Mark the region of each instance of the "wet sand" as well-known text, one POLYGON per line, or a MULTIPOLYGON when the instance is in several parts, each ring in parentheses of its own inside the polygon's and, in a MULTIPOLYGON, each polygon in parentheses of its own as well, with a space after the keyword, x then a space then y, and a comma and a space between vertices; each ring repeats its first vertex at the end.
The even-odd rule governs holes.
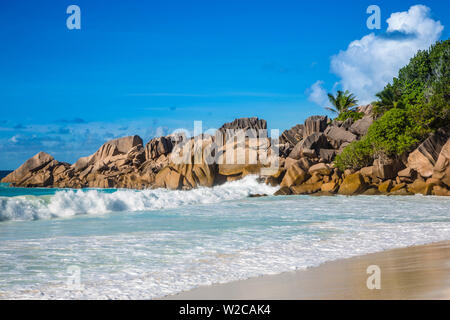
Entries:
POLYGON ((392 250, 329 262, 316 267, 298 271, 260 277, 228 283, 201 287, 175 295, 166 297, 165 299, 186 299, 199 300, 222 299, 229 300, 252 299, 294 300, 301 299, 450 299, 450 241, 392 250), (378 265, 381 272, 381 289, 368 289, 367 280, 371 275, 366 273, 369 265, 378 265))

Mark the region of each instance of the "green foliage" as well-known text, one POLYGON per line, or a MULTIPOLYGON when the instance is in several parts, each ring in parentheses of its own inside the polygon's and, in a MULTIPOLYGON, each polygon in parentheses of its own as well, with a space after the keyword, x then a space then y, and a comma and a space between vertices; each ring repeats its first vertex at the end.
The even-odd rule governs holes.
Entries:
POLYGON ((342 112, 346 112, 350 110, 350 108, 356 106, 357 102, 358 102, 355 96, 348 91, 348 90, 344 92, 340 90, 338 90, 336 96, 334 96, 330 93, 328 93, 328 96, 329 100, 333 107, 329 108, 325 108, 328 110, 335 113, 341 114, 342 112))
POLYGON ((442 42, 438 42, 427 50, 418 52, 410 61, 408 65, 400 69, 398 77, 393 79, 392 84, 388 84, 381 92, 376 95, 380 101, 375 102, 375 114, 380 115, 393 108, 408 109, 413 113, 407 115, 414 116, 415 120, 420 122, 418 124, 427 129, 435 129, 449 124, 450 78, 450 39, 442 42))
POLYGON ((409 64, 401 69, 397 78, 394 78, 392 84, 388 84, 381 92, 376 95, 379 100, 374 103, 374 112, 377 119, 370 127, 367 134, 359 141, 354 142, 345 148, 341 154, 336 157, 335 164, 339 169, 344 170, 348 168, 359 168, 370 165, 373 160, 382 154, 392 158, 411 151, 426 137, 428 133, 433 132, 439 128, 450 126, 450 39, 442 42, 438 42, 427 51, 419 51, 409 64))
POLYGON ((390 109, 395 108, 400 108, 404 106, 400 100, 400 96, 399 92, 395 90, 395 89, 392 85, 388 84, 382 92, 376 94, 376 96, 379 100, 374 103, 374 112, 377 116, 382 114, 390 109))
POLYGON ((422 134, 421 127, 414 124, 407 115, 407 111, 399 108, 395 108, 386 112, 379 120, 375 121, 369 129, 367 135, 363 137, 360 141, 355 141, 345 148, 341 154, 336 157, 335 164, 339 169, 344 170, 348 168, 353 168, 358 169, 365 166, 369 166, 373 161, 375 157, 381 154, 385 155, 389 157, 401 154, 410 150, 415 146, 422 134))
POLYGON ((344 121, 350 118, 354 120, 352 121, 356 121, 359 120, 363 118, 364 114, 363 112, 359 112, 352 110, 348 110, 350 111, 345 111, 340 113, 338 117, 335 118, 335 120, 342 121, 344 121))
POLYGON ((370 166, 373 160, 372 153, 372 147, 365 138, 361 140, 352 142, 346 147, 344 149, 341 154, 337 155, 334 162, 336 167, 343 171, 350 168, 356 168, 358 169, 366 166, 370 166))
POLYGON ((419 140, 423 132, 421 132, 421 127, 414 124, 405 109, 393 108, 385 113, 379 120, 375 121, 369 129, 367 134, 364 138, 372 148, 374 155, 381 153, 391 156, 399 155, 410 150, 419 140))

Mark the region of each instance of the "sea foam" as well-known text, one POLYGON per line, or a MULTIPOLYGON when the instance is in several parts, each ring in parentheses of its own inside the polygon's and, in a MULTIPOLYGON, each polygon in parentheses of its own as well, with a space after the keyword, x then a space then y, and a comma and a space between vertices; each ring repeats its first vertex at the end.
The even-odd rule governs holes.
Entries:
POLYGON ((241 180, 230 182, 211 188, 199 188, 187 191, 162 189, 146 190, 128 190, 122 189, 112 192, 105 192, 99 189, 87 190, 66 190, 56 191, 53 195, 39 196, 0 197, 0 221, 11 220, 33 220, 63 217, 69 217, 82 214, 102 214, 116 212, 131 212, 175 208, 185 205, 215 203, 223 201, 241 199, 253 194, 273 194, 278 188, 257 182, 256 176, 248 176, 241 180))

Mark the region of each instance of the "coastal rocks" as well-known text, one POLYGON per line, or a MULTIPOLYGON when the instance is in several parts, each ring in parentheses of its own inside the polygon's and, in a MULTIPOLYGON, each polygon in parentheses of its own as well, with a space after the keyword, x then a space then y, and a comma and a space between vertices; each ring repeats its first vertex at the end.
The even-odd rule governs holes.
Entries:
POLYGON ((432 194, 438 196, 450 196, 450 190, 446 188, 439 186, 434 186, 432 190, 432 194))
POLYGON ((264 180, 266 184, 273 186, 277 186, 281 184, 281 183, 284 178, 286 172, 283 168, 279 168, 276 173, 273 174, 269 176, 266 176, 264 180))
POLYGON ((412 183, 417 177, 417 171, 414 170, 414 169, 407 167, 404 169, 399 171, 398 174, 399 179, 403 182, 407 182, 412 183))
POLYGON ((336 193, 339 187, 338 183, 332 181, 327 183, 322 184, 321 189, 322 192, 336 193))
POLYGON ((7 182, 17 187, 49 187, 53 185, 54 181, 52 172, 55 168, 60 167, 66 168, 66 164, 54 160, 53 157, 45 153, 39 153, 28 160, 20 167, 2 180, 2 182, 7 182))
POLYGON ((103 175, 92 175, 87 179, 88 183, 88 186, 91 188, 113 188, 115 185, 114 180, 103 175))
POLYGON ((156 174, 169 164, 169 156, 170 154, 166 155, 160 155, 158 158, 154 159, 149 159, 144 162, 139 168, 139 171, 143 174, 147 174, 149 175, 156 174))
POLYGON ((418 171, 421 176, 425 178, 428 177, 432 176, 433 172, 433 163, 422 153, 417 149, 411 153, 408 157, 408 167, 412 168, 418 171))
MULTIPOLYGON (((335 169, 324 163, 319 163, 311 166, 306 170, 300 166, 300 163, 295 163, 287 171, 280 186, 283 188, 290 188, 290 193, 298 195, 311 194, 332 195, 336 192, 339 186, 339 175, 335 169)), ((285 194, 287 190, 281 192, 285 194)))
POLYGON ((313 133, 297 144, 289 155, 289 157, 295 159, 299 159, 302 157, 316 158, 319 154, 321 148, 328 149, 333 149, 326 137, 324 133, 313 133))
POLYGON ((328 120, 329 120, 327 116, 311 116, 305 120, 304 125, 303 137, 306 138, 314 133, 317 133, 324 132, 328 124, 328 120))
POLYGON ((201 186, 208 187, 212 187, 214 184, 217 171, 215 166, 203 163, 201 164, 185 164, 176 166, 175 168, 182 176, 182 187, 185 189, 190 189, 195 188, 201 186))
POLYGON ((432 184, 427 184, 425 181, 418 179, 411 184, 407 186, 408 191, 414 194, 417 194, 430 195, 432 190, 433 190, 434 185, 432 184))
MULTIPOLYGON (((438 158, 435 165, 433 169, 433 173, 432 177, 438 179, 444 184, 449 187, 450 187, 450 140, 448 140, 442 148, 438 158)), ((437 191, 441 194, 443 192, 437 191)))
POLYGON ((93 165, 97 164, 105 159, 115 156, 120 154, 120 153, 117 146, 109 143, 105 143, 96 153, 91 156, 89 160, 88 165, 93 165))
MULTIPOLYGON (((341 152, 349 143, 361 139, 366 133, 373 121, 373 108, 370 104, 357 110, 365 114, 363 118, 354 122, 351 118, 344 121, 333 121, 324 125, 323 118, 313 117, 306 121, 302 128, 303 137, 290 151, 283 164, 286 173, 281 184, 284 190, 279 193, 331 195, 335 193, 346 195, 354 195, 358 194, 373 195, 383 194, 388 195, 409 195, 413 194, 436 195, 445 195, 449 191, 450 179, 450 143, 448 139, 448 130, 440 129, 426 140, 412 154, 393 159, 381 157, 374 161, 372 166, 361 168, 360 172, 355 170, 346 170, 344 175, 334 168, 332 162, 336 154, 341 152), (306 159, 309 163, 305 168, 304 164, 306 159), (411 161, 417 158, 421 161, 411 161)), ((288 142, 288 132, 282 141, 289 146, 293 139, 288 142)))
POLYGON ((383 180, 388 179, 392 179, 396 177, 398 172, 406 167, 404 165, 399 159, 386 159, 382 160, 380 159, 376 159, 373 163, 373 171, 375 176, 383 180))
POLYGON ((285 130, 281 135, 279 139, 280 144, 285 144, 287 143, 292 148, 300 142, 303 138, 304 125, 302 124, 297 124, 297 125, 288 130, 285 130))
POLYGON ((323 184, 322 180, 314 183, 307 183, 293 186, 290 188, 293 194, 299 195, 306 194, 312 194, 317 192, 320 191, 323 184))
POLYGON ((199 137, 193 138, 175 147, 170 157, 169 164, 156 174, 155 181, 153 187, 157 188, 180 189, 189 189, 201 186, 210 187, 214 184, 217 172, 217 166, 214 164, 209 165, 203 155, 210 154, 210 149, 213 142, 212 136, 203 138, 199 137))
POLYGON ((347 145, 351 142, 357 140, 359 137, 348 130, 353 123, 352 118, 345 121, 333 121, 330 125, 328 117, 322 116, 313 116, 306 119, 303 124, 299 124, 284 132, 280 137, 280 157, 296 159, 296 160, 308 158, 315 162, 330 163, 334 160, 335 156, 347 145))
MULTIPOLYGON (((140 141, 136 136, 132 136, 121 139, 117 139, 109 141, 102 146, 96 153, 87 158, 81 158, 72 167, 76 175, 76 181, 83 186, 87 186, 93 188, 111 188, 112 186, 129 187, 136 187, 136 183, 132 181, 137 179, 125 178, 126 175, 134 173, 141 165, 145 160, 145 151, 141 144, 133 145, 140 141), (130 181, 130 186, 124 182, 130 181)), ((143 187, 141 184, 139 188, 143 187)))
POLYGON ((361 136, 365 135, 368 131, 369 128, 373 122, 373 117, 370 115, 365 115, 362 119, 358 120, 349 127, 349 131, 357 135, 361 136))
POLYGON ((46 171, 48 172, 41 171, 32 176, 28 179, 27 180, 22 182, 21 184, 26 187, 46 187, 50 186, 53 182, 53 178, 50 172, 46 171))
POLYGON ((354 122, 352 118, 348 118, 339 125, 337 126, 346 130, 350 130, 349 129, 353 124, 354 122))
POLYGON ((159 157, 163 155, 167 156, 170 152, 171 154, 174 144, 171 138, 169 137, 159 137, 153 139, 148 142, 145 148, 145 156, 146 160, 155 160, 159 158, 159 157))
MULTIPOLYGON (((250 174, 261 175, 261 171, 268 166, 267 160, 270 160, 271 153, 270 146, 270 139, 265 138, 261 139, 252 138, 248 138, 243 141, 237 142, 230 136, 227 144, 221 147, 216 146, 214 137, 209 136, 202 138, 196 137, 184 144, 178 145, 172 152, 168 166, 169 170, 165 168, 157 174, 155 181, 155 187, 163 187, 187 189, 203 186, 209 187, 228 181, 232 181, 240 179, 250 174), (180 173, 179 177, 172 172, 180 173)), ((275 172, 266 178, 273 178, 274 182, 282 178, 283 171, 276 168, 275 172)))
POLYGON ((448 187, 450 187, 450 167, 447 167, 445 170, 440 172, 436 171, 433 174, 432 178, 434 178, 438 179, 444 184, 448 187))
POLYGON ((73 175, 73 170, 71 170, 70 166, 71 165, 67 163, 63 163, 59 162, 54 168, 52 172, 52 173, 54 177, 54 181, 57 182, 62 180, 71 178, 73 175))
POLYGON ((355 141, 357 138, 357 136, 351 132, 344 129, 345 128, 334 126, 330 126, 325 130, 325 134, 328 139, 331 143, 334 148, 339 149, 340 146, 345 142, 349 143, 355 141))
POLYGON ((307 178, 308 176, 306 172, 297 164, 294 164, 287 170, 282 181, 280 185, 282 187, 289 187, 303 183, 307 178))
POLYGON ((182 177, 180 173, 169 167, 165 167, 156 175, 154 183, 154 187, 157 188, 165 188, 173 190, 179 189, 182 177))
POLYGON ((107 162, 113 159, 116 155, 127 154, 133 147, 142 146, 142 139, 138 136, 130 136, 128 137, 120 138, 108 141, 99 148, 95 153, 90 156, 80 158, 72 167, 76 172, 85 171, 87 167, 92 166, 96 166, 96 169, 102 168, 105 161, 107 162))
POLYGON ((375 173, 375 168, 374 166, 371 166, 367 167, 361 168, 360 172, 363 176, 368 177, 373 177, 371 178, 375 177, 374 171, 375 173))
POLYGON ((389 193, 392 188, 392 184, 393 186, 392 180, 388 180, 386 181, 385 181, 380 184, 379 183, 378 190, 382 193, 389 193))
POLYGON ((290 188, 285 186, 286 187, 281 187, 281 188, 273 194, 276 196, 291 195, 292 193, 291 189, 290 188))
POLYGON ((127 160, 132 166, 137 167, 138 167, 145 162, 146 158, 145 150, 142 145, 138 145, 133 147, 127 152, 126 157, 126 161, 122 160, 125 164, 127 160))
POLYGON ((35 172, 41 169, 55 159, 52 156, 44 152, 40 152, 29 159, 24 163, 17 169, 2 179, 2 182, 9 183, 17 183, 24 179, 25 177, 30 176, 35 172))
POLYGON ((398 183, 400 184, 393 185, 391 189, 390 190, 391 193, 394 193, 402 189, 405 189, 406 191, 406 185, 407 187, 406 183, 398 183))
MULTIPOLYGON (((116 139, 106 142, 92 155, 78 159, 73 165, 58 162, 50 156, 43 153, 36 155, 4 180, 16 186, 76 188, 83 188, 87 187, 96 188, 131 188, 135 189, 150 188, 189 189, 202 186, 209 187, 229 181, 237 180, 251 174, 262 175, 262 171, 279 160, 271 148, 271 140, 265 136, 266 122, 257 118, 243 118, 224 125, 222 129, 239 130, 253 129, 262 131, 251 131, 244 141, 235 141, 236 132, 227 131, 229 141, 224 145, 219 142, 216 146, 213 136, 202 135, 189 139, 181 139, 177 136, 158 137, 151 140, 143 147, 142 139, 137 136, 133 136, 116 139)), ((285 170, 281 170, 278 166, 273 166, 273 170, 264 171, 265 177, 274 184, 280 183, 284 176, 285 170)))
POLYGON ((379 195, 382 194, 378 189, 373 187, 370 187, 362 193, 360 194, 362 195, 371 196, 375 195, 379 195))
POLYGON ((228 141, 228 140, 236 135, 236 130, 245 131, 251 134, 253 131, 253 135, 247 136, 250 138, 258 138, 261 134, 267 136, 267 133, 264 133, 264 130, 267 130, 267 124, 266 120, 257 118, 256 116, 251 118, 242 118, 236 119, 232 122, 223 124, 218 130, 224 138, 224 142, 228 141))
POLYGON ((317 173, 321 175, 326 176, 330 175, 332 171, 329 165, 328 165, 324 163, 319 163, 310 167, 308 171, 309 174, 312 175, 315 173, 317 173))
POLYGON ((84 170, 88 165, 91 159, 91 156, 85 156, 87 157, 82 157, 77 160, 72 166, 73 170, 77 172, 84 170))
POLYGON ((132 148, 139 145, 143 145, 143 141, 139 136, 135 135, 133 136, 123 137, 108 141, 107 144, 109 144, 117 147, 118 152, 122 153, 126 153, 132 148))
POLYGON ((339 189, 338 193, 342 195, 355 195, 363 193, 366 190, 367 186, 365 181, 363 177, 360 173, 355 173, 349 175, 345 177, 339 189))
POLYGON ((122 138, 111 140, 102 145, 95 153, 90 156, 80 158, 75 164, 71 165, 54 160, 49 154, 41 153, 30 159, 24 165, 29 169, 33 169, 22 180, 18 176, 22 174, 23 168, 16 169, 15 177, 9 182, 16 186, 29 187, 49 187, 72 188, 81 188, 85 187, 98 188, 125 187, 123 188, 142 188, 147 185, 147 181, 151 181, 148 176, 142 179, 143 174, 137 173, 138 169, 145 161, 145 151, 142 145, 142 139, 137 136, 131 136, 122 138))
POLYGON ((229 139, 228 143, 218 149, 216 158, 218 166, 218 174, 225 176, 238 176, 243 177, 249 174, 258 174, 262 168, 269 166, 272 160, 277 160, 273 157, 279 157, 272 154, 270 138, 247 138, 242 141, 233 141, 233 139, 229 139))
POLYGON ((318 155, 320 163, 321 162, 327 163, 331 163, 334 159, 337 153, 337 151, 333 149, 320 149, 318 155))
POLYGON ((434 167, 433 170, 436 172, 444 172, 446 168, 448 168, 450 164, 450 140, 449 138, 443 147, 442 147, 434 167))
POLYGON ((366 115, 373 115, 373 105, 371 104, 367 104, 369 105, 358 106, 357 108, 357 112, 361 112, 365 114, 366 115))
POLYGON ((365 132, 372 118, 371 106, 359 112, 365 112, 364 118, 355 122, 350 118, 344 121, 329 121, 327 117, 314 116, 282 133, 276 146, 276 139, 267 137, 267 122, 257 118, 244 118, 225 124, 213 136, 201 135, 188 139, 184 136, 173 135, 153 138, 144 146, 138 135, 107 141, 92 155, 78 159, 73 165, 57 161, 45 153, 40 152, 2 180, 16 186, 27 187, 92 188, 166 188, 176 190, 186 190, 199 187, 209 187, 241 179, 248 175, 258 175, 260 181, 280 188, 274 195, 306 194, 311 195, 381 195, 408 195, 413 194, 436 195, 450 195, 450 143, 446 130, 440 130, 425 141, 413 152, 398 159, 376 159, 371 166, 358 169, 348 169, 342 172, 334 166, 333 159, 349 143, 359 140, 365 132), (275 152, 279 146, 280 154, 275 152))
POLYGON ((437 132, 431 135, 415 150, 408 156, 408 167, 415 169, 422 177, 427 178, 433 175, 433 170, 442 148, 448 140, 448 134, 443 130, 438 130, 437 132))

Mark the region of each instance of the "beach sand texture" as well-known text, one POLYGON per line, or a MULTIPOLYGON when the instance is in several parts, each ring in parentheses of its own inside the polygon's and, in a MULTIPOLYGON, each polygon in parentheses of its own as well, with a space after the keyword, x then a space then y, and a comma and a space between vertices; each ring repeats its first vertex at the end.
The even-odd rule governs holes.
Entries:
POLYGON ((165 299, 225 299, 229 300, 252 299, 284 299, 289 300, 296 299, 450 299, 450 241, 390 250, 351 258, 328 262, 317 267, 298 271, 259 277, 230 283, 199 287, 190 291, 167 297, 165 299), (368 289, 367 280, 370 275, 366 273, 369 265, 378 265, 381 271, 381 289, 368 289))

